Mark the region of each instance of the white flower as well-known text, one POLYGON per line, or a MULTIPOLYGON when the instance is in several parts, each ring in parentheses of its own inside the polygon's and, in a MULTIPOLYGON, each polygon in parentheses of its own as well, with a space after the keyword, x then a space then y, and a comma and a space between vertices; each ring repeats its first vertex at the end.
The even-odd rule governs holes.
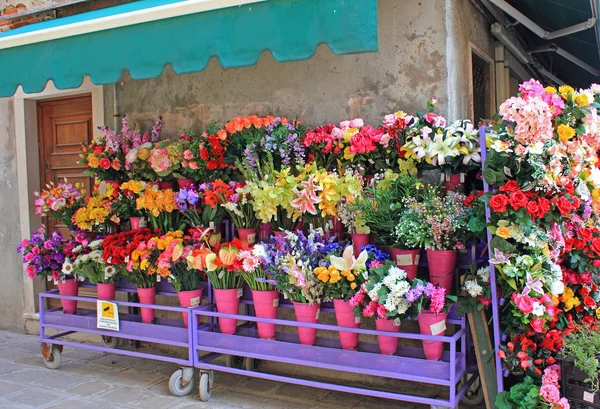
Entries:
POLYGON ((267 252, 263 244, 256 244, 252 250, 253 255, 260 259, 263 259, 267 258, 267 252))
POLYGON ((79 246, 74 247, 72 251, 74 253, 78 253, 82 251, 83 250, 83 246, 81 245, 77 245, 79 246))
POLYGON ((590 192, 588 186, 587 188, 587 184, 582 181, 580 181, 575 191, 582 200, 585 201, 589 200, 590 196, 590 192))
POLYGON ((104 279, 107 280, 115 275, 116 271, 116 268, 113 266, 106 266, 104 270, 104 279))
POLYGON ((410 288, 410 284, 406 281, 400 281, 391 289, 392 291, 393 296, 398 298, 402 297, 407 293, 410 288))
POLYGON ((73 265, 70 259, 70 258, 67 257, 63 263, 62 269, 62 273, 65 275, 72 275, 73 273, 73 265))
POLYGON ((399 314, 403 314, 407 312, 408 308, 410 307, 410 303, 404 298, 401 298, 398 303, 397 309, 397 313, 399 314))
POLYGON ((474 298, 479 296, 483 294, 483 288, 478 284, 476 280, 468 280, 464 282, 464 287, 470 296, 474 298))
POLYGON ((396 310, 397 308, 397 302, 392 297, 388 297, 384 305, 385 309, 390 312, 392 312, 396 310))
POLYGON ((489 282, 490 277, 490 273, 489 266, 484 266, 486 267, 481 267, 481 268, 477 270, 477 276, 480 277, 481 280, 485 282, 489 282))
POLYGON ((591 89, 594 94, 600 94, 600 84, 597 84, 595 83, 591 85, 591 89))
POLYGON ((564 291, 564 283, 561 281, 554 281, 551 285, 551 292, 554 296, 558 296, 562 294, 564 291))
POLYGON ((403 279, 407 277, 407 276, 406 272, 402 269, 401 269, 396 266, 391 266, 388 272, 389 275, 394 277, 396 279, 403 279))
POLYGON ((533 305, 533 309, 532 314, 539 317, 544 315, 546 309, 544 305, 540 303, 536 302, 534 302, 533 305))
POLYGON ((375 301, 379 299, 379 297, 378 292, 382 285, 382 283, 377 283, 368 293, 369 298, 370 298, 375 301))
POLYGON ((99 248, 103 241, 102 239, 97 239, 99 240, 95 240, 89 243, 88 245, 91 249, 95 249, 94 250, 99 248))

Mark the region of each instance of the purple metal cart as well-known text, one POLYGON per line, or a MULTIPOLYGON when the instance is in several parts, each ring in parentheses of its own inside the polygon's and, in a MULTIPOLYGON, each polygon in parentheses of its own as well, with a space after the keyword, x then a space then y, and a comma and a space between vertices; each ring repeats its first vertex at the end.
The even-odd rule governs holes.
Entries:
MULTIPOLYGON (((206 325, 191 325, 192 314, 188 314, 188 328, 186 328, 182 319, 156 318, 154 323, 143 323, 139 315, 119 312, 120 331, 97 329, 96 309, 78 308, 77 314, 63 314, 62 307, 46 309, 46 299, 76 300, 79 302, 96 303, 97 298, 78 296, 60 296, 56 289, 39 294, 40 316, 40 337, 45 365, 50 369, 59 369, 62 361, 61 355, 63 346, 68 346, 129 356, 152 359, 176 364, 180 367, 170 376, 169 389, 174 396, 183 396, 189 394, 194 387, 194 351, 192 347, 192 328, 203 330, 206 325), (152 353, 117 348, 119 339, 139 341, 184 348, 188 350, 185 358, 179 358, 152 353), (63 338, 73 333, 83 333, 101 336, 103 346, 85 344, 63 338), (47 329, 58 330, 56 335, 46 335, 47 329)), ((162 305, 152 305, 121 301, 114 301, 119 307, 136 308, 144 307, 162 311, 170 311, 179 313, 191 311, 187 308, 162 305)), ((168 296, 177 296, 170 283, 163 281, 157 284, 157 295, 168 296)), ((126 282, 122 281, 117 284, 116 291, 131 293, 136 291, 135 287, 126 282)), ((94 288, 94 285, 83 283, 80 288, 94 288)))

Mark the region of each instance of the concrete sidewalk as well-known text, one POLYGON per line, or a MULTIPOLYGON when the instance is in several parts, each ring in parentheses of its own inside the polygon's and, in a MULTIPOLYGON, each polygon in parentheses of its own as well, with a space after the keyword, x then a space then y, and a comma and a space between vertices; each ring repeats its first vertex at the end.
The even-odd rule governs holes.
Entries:
POLYGON ((198 400, 197 382, 189 397, 172 397, 168 389, 168 378, 177 369, 176 365, 154 361, 66 347, 62 355, 63 361, 60 370, 48 370, 42 362, 39 337, 0 331, 0 408, 45 408, 68 409, 125 408, 156 409, 168 408, 253 409, 343 409, 428 409, 428 406, 372 398, 244 377, 217 372, 215 379, 215 387, 210 401, 205 403, 198 400))

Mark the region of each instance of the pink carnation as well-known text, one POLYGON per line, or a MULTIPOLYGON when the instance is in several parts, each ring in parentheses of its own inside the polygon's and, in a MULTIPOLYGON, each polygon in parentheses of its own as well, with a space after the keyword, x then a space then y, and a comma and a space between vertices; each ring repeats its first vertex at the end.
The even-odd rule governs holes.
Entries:
POLYGON ((374 316, 377 310, 377 304, 373 301, 372 301, 365 307, 364 307, 362 312, 364 317, 370 317, 374 316))
POLYGON ((555 403, 559 401, 560 399, 560 393, 556 385, 546 384, 548 385, 542 385, 540 389, 540 396, 545 400, 550 403, 555 403))

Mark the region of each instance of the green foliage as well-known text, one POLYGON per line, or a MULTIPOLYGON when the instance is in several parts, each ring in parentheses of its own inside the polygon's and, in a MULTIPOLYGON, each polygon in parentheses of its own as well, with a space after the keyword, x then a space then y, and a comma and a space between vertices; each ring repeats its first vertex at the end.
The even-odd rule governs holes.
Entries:
POLYGON ((591 330, 582 326, 566 338, 564 342, 562 352, 563 354, 574 358, 574 363, 577 368, 586 373, 589 377, 584 381, 590 383, 592 392, 598 392, 600 389, 600 366, 598 360, 600 353, 600 332, 596 330, 591 330))
POLYGON ((539 395, 540 389, 531 377, 527 376, 522 382, 515 385, 508 391, 498 394, 495 403, 498 409, 534 409, 541 408, 542 406, 541 400, 539 395))

